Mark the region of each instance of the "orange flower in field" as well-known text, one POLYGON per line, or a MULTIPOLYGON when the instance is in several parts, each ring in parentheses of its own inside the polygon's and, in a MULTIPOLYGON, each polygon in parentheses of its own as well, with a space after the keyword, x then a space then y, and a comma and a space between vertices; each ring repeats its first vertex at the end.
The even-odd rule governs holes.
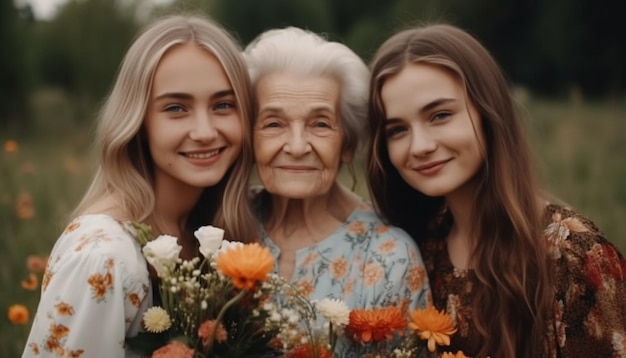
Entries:
POLYGON ((462 351, 459 351, 455 354, 448 352, 444 352, 441 357, 442 358, 469 358, 471 357, 467 357, 462 351))
POLYGON ((34 273, 30 273, 28 279, 22 281, 21 284, 22 288, 33 291, 37 289, 38 287, 39 282, 38 278, 34 273))
POLYGON ((46 266, 47 262, 47 256, 46 258, 42 258, 41 256, 34 255, 30 255, 27 259, 27 267, 29 271, 35 273, 39 273, 43 272, 46 266))
POLYGON ((17 324, 22 325, 27 323, 29 319, 29 312, 27 308, 23 305, 19 304, 15 304, 10 306, 8 310, 8 318, 13 324, 17 324))
POLYGON ((219 270, 226 276, 231 278, 234 286, 241 289, 248 290, 252 289, 257 282, 267 280, 267 274, 273 270, 274 264, 274 260, 268 248, 260 246, 258 243, 253 243, 231 248, 219 254, 216 263, 219 270))
POLYGON ((194 354, 194 350, 190 348, 182 342, 176 340, 172 340, 169 344, 160 348, 152 353, 152 358, 168 358, 172 357, 181 358, 193 358, 194 354))
POLYGON ((4 149, 6 153, 15 153, 17 152, 19 147, 17 142, 14 140, 7 140, 4 145, 4 149))
POLYGON ((422 339, 428 341, 428 348, 430 352, 434 352, 437 344, 440 345, 450 345, 450 336, 457 331, 450 316, 446 314, 442 311, 438 311, 434 306, 430 306, 425 309, 419 309, 409 312, 411 320, 408 324, 409 328, 416 331, 417 335, 422 339))
POLYGON ((16 205, 17 216, 21 219, 29 219, 33 217, 34 213, 33 200, 29 193, 23 193, 18 196, 17 202, 17 207, 16 205))
POLYGON ((309 344, 304 345, 300 345, 296 347, 291 351, 285 354, 285 358, 307 358, 311 357, 328 358, 332 358, 332 353, 326 348, 321 345, 317 345, 317 356, 314 351, 314 347, 309 344))
MULTIPOLYGON (((210 336, 214 328, 215 324, 215 320, 207 320, 201 324, 198 330, 198 335, 202 340, 202 342, 205 347, 208 345, 210 336)), ((221 343, 226 341, 228 337, 227 332, 222 324, 220 322, 215 335, 215 341, 221 343)))
POLYGON ((364 343, 377 342, 392 338, 395 331, 401 334, 407 323, 400 309, 396 307, 388 307, 368 310, 362 309, 355 309, 350 312, 349 319, 349 323, 346 328, 347 333, 356 341, 364 343))

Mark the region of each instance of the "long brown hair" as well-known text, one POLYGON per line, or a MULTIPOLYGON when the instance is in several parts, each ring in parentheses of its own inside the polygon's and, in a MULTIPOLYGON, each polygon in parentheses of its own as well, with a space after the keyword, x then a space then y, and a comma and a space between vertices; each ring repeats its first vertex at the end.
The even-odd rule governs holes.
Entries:
POLYGON ((386 80, 399 72, 409 63, 427 63, 444 68, 457 77, 464 87, 467 98, 475 107, 480 115, 485 141, 485 162, 476 177, 478 185, 472 210, 471 236, 473 247, 470 262, 475 279, 472 313, 477 329, 479 355, 500 358, 541 356, 553 295, 551 270, 542 234, 542 213, 538 204, 539 189, 532 164, 532 156, 526 139, 521 117, 510 94, 507 82, 500 68, 486 49, 473 36, 453 26, 440 24, 405 30, 391 37, 378 50, 371 64, 369 118, 373 141, 368 154, 368 176, 371 195, 378 210, 394 225, 402 227, 420 244, 426 238, 445 238, 454 219, 449 214, 441 216, 446 203, 442 197, 428 197, 408 185, 390 162, 384 133, 385 109, 381 97, 381 89, 386 80))

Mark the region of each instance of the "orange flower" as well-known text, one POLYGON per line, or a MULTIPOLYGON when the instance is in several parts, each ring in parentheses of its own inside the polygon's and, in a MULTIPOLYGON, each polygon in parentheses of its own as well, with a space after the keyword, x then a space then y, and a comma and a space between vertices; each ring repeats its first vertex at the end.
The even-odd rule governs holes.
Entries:
POLYGON ((17 324, 22 325, 27 323, 29 319, 29 312, 27 308, 23 305, 19 304, 13 304, 8 309, 8 318, 13 324, 17 324))
POLYGON ((471 357, 467 357, 462 351, 459 351, 455 354, 448 352, 444 352, 441 357, 442 358, 469 358, 471 357))
POLYGON ((29 193, 23 193, 18 196, 17 202, 17 207, 16 205, 17 216, 21 219, 29 219, 33 217, 34 213, 33 200, 29 193))
POLYGON ((345 258, 341 257, 338 258, 331 263, 330 268, 332 274, 335 279, 340 279, 345 276, 347 272, 349 267, 349 263, 345 258))
POLYGON ((167 358, 171 357, 184 358, 193 358, 194 354, 194 350, 190 348, 182 342, 174 340, 168 344, 160 348, 152 353, 151 358, 167 358))
POLYGON ((21 285, 24 289, 33 291, 37 289, 38 287, 39 282, 38 278, 34 273, 30 273, 28 279, 24 280, 22 280, 21 285))
POLYGON ((72 306, 64 302, 61 302, 55 305, 56 311, 56 313, 60 316, 70 316, 74 314, 74 310, 72 306))
POLYGON ((19 147, 17 142, 14 140, 7 140, 4 145, 4 149, 6 153, 15 153, 17 152, 19 147))
POLYGON ((349 319, 349 323, 346 328, 349 335, 355 340, 362 343, 377 342, 387 339, 392 339, 394 331, 402 334, 402 330, 406 327, 406 320, 403 316, 400 309, 396 307, 388 307, 368 310, 362 309, 355 309, 350 312, 349 319))
POLYGON ((27 267, 29 271, 35 273, 39 273, 43 272, 46 266, 47 262, 47 257, 45 258, 35 255, 30 255, 27 259, 27 267))
POLYGON ((454 334, 457 331, 450 316, 446 314, 442 311, 438 311, 434 306, 430 306, 425 309, 419 309, 409 312, 412 321, 408 323, 408 327, 416 332, 420 338, 428 341, 428 348, 430 352, 434 352, 437 344, 440 345, 450 345, 450 335, 454 334))
MULTIPOLYGON (((202 338, 202 342, 205 347, 208 345, 210 336, 214 328, 215 324, 215 320, 207 320, 201 324, 198 330, 198 337, 202 338)), ((225 329, 222 323, 219 323, 215 336, 215 341, 221 343, 226 341, 228 337, 227 331, 225 329)))
POLYGON ((257 242, 228 249, 220 254, 217 259, 217 268, 226 276, 231 278, 235 287, 246 290, 252 289, 257 282, 267 280, 267 274, 273 270, 274 264, 274 260, 268 248, 260 246, 257 242))
POLYGON ((333 356, 331 352, 325 347, 321 345, 317 345, 316 353, 313 346, 309 344, 305 344, 303 345, 299 345, 289 352, 285 354, 285 358, 308 358, 312 357, 325 358, 332 358, 333 356))

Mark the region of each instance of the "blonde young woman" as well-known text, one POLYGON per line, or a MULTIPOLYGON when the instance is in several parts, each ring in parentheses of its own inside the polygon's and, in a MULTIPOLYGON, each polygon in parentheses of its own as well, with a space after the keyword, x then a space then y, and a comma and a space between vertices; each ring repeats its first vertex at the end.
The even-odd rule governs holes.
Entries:
POLYGON ((604 236, 592 221, 569 208, 550 201, 536 183, 521 118, 516 109, 503 74, 487 50, 473 37, 461 29, 447 25, 433 25, 403 31, 391 37, 378 50, 371 64, 370 118, 374 139, 369 158, 369 176, 372 195, 380 212, 394 224, 408 231, 419 244, 427 267, 435 306, 451 314, 458 329, 446 351, 462 350, 467 356, 500 358, 563 357, 626 357, 626 262, 622 254, 604 236))
POLYGON ((198 251, 192 232, 200 226, 210 224, 224 228, 229 239, 245 241, 255 238, 254 220, 247 204, 246 190, 252 155, 250 139, 249 78, 237 44, 220 26, 206 18, 171 16, 154 22, 142 31, 128 50, 113 88, 100 114, 96 139, 98 168, 90 187, 74 213, 74 218, 54 245, 42 285, 42 295, 23 356, 51 356, 121 357, 134 355, 125 346, 125 339, 136 335, 141 329, 142 313, 152 304, 151 281, 147 266, 128 222, 133 221, 148 223, 159 233, 176 236, 183 247, 182 256, 191 257, 198 251))

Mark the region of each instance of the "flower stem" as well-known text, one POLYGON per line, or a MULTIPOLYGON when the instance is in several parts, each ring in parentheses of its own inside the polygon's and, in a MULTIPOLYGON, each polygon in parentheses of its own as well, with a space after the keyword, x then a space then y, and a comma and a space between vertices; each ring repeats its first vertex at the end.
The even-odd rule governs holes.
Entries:
POLYGON ((207 354, 211 355, 215 338, 217 331, 219 325, 220 325, 221 321, 227 310, 243 298, 247 291, 242 289, 237 295, 230 300, 223 306, 218 315, 210 335, 207 347, 207 354))

